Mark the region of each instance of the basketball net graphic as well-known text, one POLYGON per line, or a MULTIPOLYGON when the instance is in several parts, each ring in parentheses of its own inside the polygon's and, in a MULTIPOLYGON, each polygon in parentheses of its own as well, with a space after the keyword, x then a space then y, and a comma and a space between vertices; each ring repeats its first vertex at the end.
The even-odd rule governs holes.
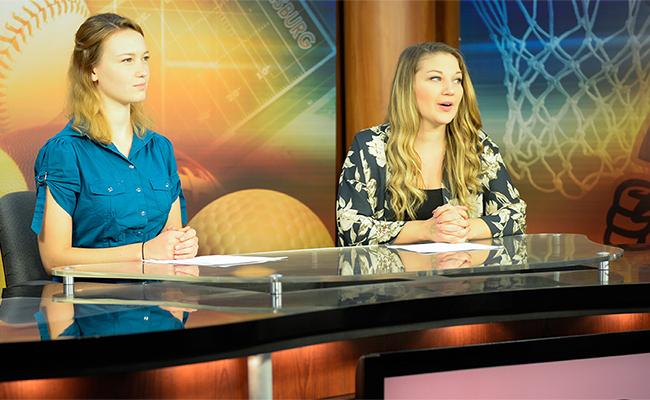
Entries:
POLYGON ((512 174, 517 180, 527 180, 537 190, 548 193, 557 192, 569 199, 579 199, 592 190, 602 178, 619 178, 631 161, 630 155, 643 122, 650 110, 650 3, 634 0, 614 2, 617 10, 624 10, 619 14, 611 15, 612 2, 578 0, 537 2, 495 0, 473 2, 503 60, 509 112, 504 139, 507 151, 504 156, 512 174))

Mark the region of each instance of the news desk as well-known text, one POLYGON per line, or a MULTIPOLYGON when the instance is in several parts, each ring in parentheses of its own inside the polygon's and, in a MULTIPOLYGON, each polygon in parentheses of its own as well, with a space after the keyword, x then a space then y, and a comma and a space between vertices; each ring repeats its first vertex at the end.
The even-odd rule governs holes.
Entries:
POLYGON ((650 328, 650 250, 628 251, 591 242, 580 234, 532 234, 494 239, 489 242, 499 249, 458 253, 419 254, 381 246, 297 250, 254 254, 285 259, 269 263, 222 268, 138 263, 82 265, 57 268, 52 273, 65 282, 5 288, 0 306, 0 351, 11 367, 0 369, 0 396, 22 397, 26 392, 22 386, 34 379, 76 377, 68 386, 42 384, 49 389, 60 387, 60 395, 127 397, 323 397, 350 394, 354 389, 354 362, 362 353, 380 350, 431 347, 544 336, 650 328), (117 379, 129 388, 121 390, 105 386, 117 379), (203 373, 211 383, 196 383, 203 373), (139 371, 157 371, 156 379, 139 371), (84 379, 94 382, 78 390, 84 379), (194 382, 190 388, 181 382, 194 382))

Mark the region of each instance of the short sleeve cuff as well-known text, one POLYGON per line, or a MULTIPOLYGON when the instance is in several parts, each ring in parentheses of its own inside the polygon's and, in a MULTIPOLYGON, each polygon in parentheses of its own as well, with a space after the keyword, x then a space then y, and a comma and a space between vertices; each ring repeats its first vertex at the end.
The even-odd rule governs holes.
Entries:
POLYGON ((80 189, 79 174, 75 154, 70 144, 63 140, 55 139, 47 142, 40 151, 37 157, 34 168, 36 192, 36 204, 31 228, 38 235, 41 231, 46 201, 47 187, 58 205, 64 209, 71 217, 76 207, 78 193, 80 189))
POLYGON ((66 213, 72 217, 76 206, 76 194, 68 189, 60 187, 60 186, 52 182, 37 183, 36 203, 31 228, 37 236, 41 233, 46 200, 47 188, 49 188, 51 194, 55 201, 66 213))

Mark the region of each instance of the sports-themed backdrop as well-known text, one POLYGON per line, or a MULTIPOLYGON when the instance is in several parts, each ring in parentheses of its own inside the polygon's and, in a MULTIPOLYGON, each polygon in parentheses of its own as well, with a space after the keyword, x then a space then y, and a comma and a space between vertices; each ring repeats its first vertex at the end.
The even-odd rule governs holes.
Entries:
POLYGON ((527 203, 529 232, 573 232, 587 234, 593 241, 615 243, 647 243, 650 226, 650 2, 633 0, 601 1, 597 0, 535 1, 509 0, 461 2, 461 50, 464 54, 476 89, 486 131, 499 143, 510 172, 527 203))
POLYGON ((90 15, 102 12, 114 12, 130 17, 142 25, 151 55, 151 79, 146 106, 156 130, 174 142, 190 218, 210 202, 228 193, 251 188, 270 189, 294 197, 312 210, 333 234, 334 222, 336 122, 335 109, 335 1, 239 0, 1 0, 0 8, 0 194, 33 187, 33 162, 38 150, 45 140, 59 131, 65 124, 66 71, 77 28, 90 15))

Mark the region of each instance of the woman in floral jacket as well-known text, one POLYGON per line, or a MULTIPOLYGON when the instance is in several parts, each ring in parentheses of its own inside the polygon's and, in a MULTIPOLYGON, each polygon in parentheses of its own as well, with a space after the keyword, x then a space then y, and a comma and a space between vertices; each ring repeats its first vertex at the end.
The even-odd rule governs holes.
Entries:
POLYGON ((443 242, 456 243, 474 239, 520 234, 525 231, 525 203, 512 183, 496 145, 481 129, 481 121, 474 90, 464 61, 458 50, 441 43, 423 43, 409 47, 401 54, 393 82, 386 123, 358 132, 345 161, 339 183, 337 210, 338 243, 343 246, 390 243, 443 242))

